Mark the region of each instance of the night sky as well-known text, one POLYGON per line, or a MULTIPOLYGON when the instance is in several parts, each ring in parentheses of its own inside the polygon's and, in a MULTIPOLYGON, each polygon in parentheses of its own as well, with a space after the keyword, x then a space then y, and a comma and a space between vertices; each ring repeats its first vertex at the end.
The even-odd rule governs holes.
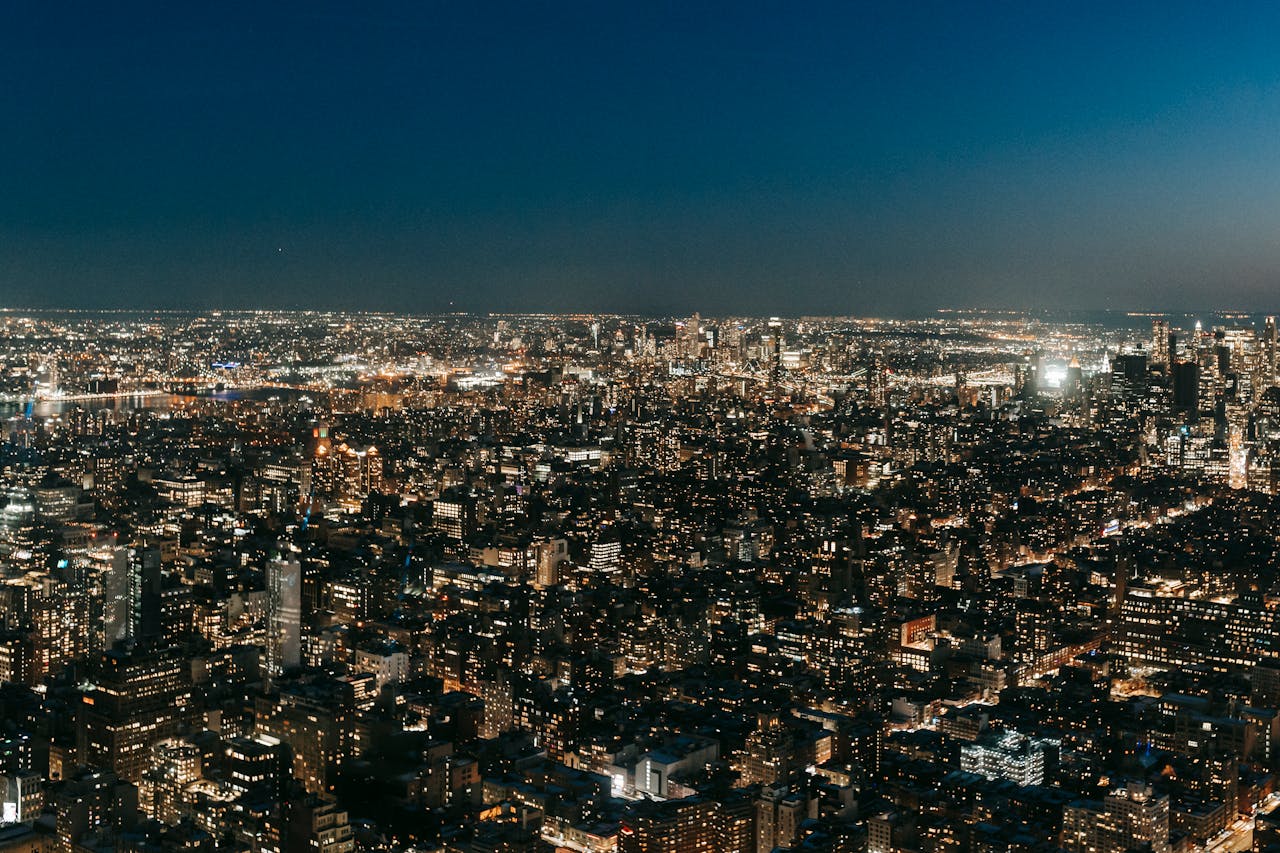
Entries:
POLYGON ((415 311, 600 310, 655 313, 911 313, 943 306, 1152 309, 1280 309, 1280 3, 694 3, 270 3, 11 3, 0 8, 0 305, 30 307, 317 307, 415 311))

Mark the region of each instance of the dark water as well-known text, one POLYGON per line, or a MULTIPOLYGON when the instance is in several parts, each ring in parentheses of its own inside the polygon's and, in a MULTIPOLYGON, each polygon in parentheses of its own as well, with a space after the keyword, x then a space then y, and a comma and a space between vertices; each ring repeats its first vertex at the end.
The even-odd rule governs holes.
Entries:
POLYGON ((1184 312, 1180 311, 1162 312, 1132 312, 1097 310, 990 311, 956 309, 945 312, 934 312, 907 319, 922 319, 927 317, 952 316, 972 318, 985 316, 1008 319, 1021 318, 1051 324, 1075 324, 1093 326, 1108 330, 1150 330, 1153 319, 1165 319, 1175 329, 1192 329, 1198 320, 1206 330, 1215 327, 1253 326, 1261 328, 1268 313, 1262 312, 1222 311, 1184 312))
MULTIPOLYGON (((71 400, 37 400, 33 407, 33 415, 38 418, 48 417, 72 411, 78 407, 86 411, 95 412, 105 410, 124 412, 143 410, 162 411, 203 401, 235 402, 240 400, 265 401, 275 397, 285 402, 297 402, 305 393, 290 389, 261 388, 263 389, 235 390, 197 395, 160 394, 148 395, 96 397, 71 400)), ((0 402, 0 420, 26 411, 26 403, 0 402)))

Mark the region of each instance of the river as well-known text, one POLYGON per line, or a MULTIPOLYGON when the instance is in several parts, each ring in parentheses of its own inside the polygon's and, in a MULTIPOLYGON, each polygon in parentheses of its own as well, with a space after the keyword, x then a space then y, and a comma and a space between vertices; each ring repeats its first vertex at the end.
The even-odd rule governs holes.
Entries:
MULTIPOLYGON (((107 410, 122 412, 141 410, 161 411, 200 401, 215 401, 232 402, 240 400, 251 400, 266 401, 272 398, 293 402, 306 395, 302 392, 291 389, 261 388, 257 389, 239 389, 199 395, 185 395, 166 393, 89 397, 74 399, 38 399, 33 406, 33 415, 38 418, 50 417, 72 411, 77 407, 92 412, 107 410)), ((0 421, 25 411, 26 402, 0 402, 0 421)))

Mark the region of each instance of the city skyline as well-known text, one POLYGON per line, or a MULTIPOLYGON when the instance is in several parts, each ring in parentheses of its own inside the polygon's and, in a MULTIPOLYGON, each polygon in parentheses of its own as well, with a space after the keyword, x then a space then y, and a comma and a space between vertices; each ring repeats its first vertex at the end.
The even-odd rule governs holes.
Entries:
POLYGON ((1280 853, 1280 64, 1280 4, 851 2, 257 3, 8 4, 0 20, 0 853, 1280 853))
POLYGON ((1041 312, 952 311, 918 319, 324 312, 1 311, 0 315, 0 848, 9 853, 945 853, 1277 853, 1280 842, 1280 344, 1274 315, 1047 317, 1041 312))

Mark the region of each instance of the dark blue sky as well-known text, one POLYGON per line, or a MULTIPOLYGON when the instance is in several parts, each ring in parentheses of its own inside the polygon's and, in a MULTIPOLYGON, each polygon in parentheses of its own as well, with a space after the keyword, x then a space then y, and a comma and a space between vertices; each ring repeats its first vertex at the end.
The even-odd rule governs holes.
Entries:
POLYGON ((614 3, 4 3, 0 19, 0 305, 109 307, 315 306, 407 310, 605 310, 785 313, 911 312, 941 306, 1133 308, 1280 308, 1280 5, 1272 3, 614 3))

